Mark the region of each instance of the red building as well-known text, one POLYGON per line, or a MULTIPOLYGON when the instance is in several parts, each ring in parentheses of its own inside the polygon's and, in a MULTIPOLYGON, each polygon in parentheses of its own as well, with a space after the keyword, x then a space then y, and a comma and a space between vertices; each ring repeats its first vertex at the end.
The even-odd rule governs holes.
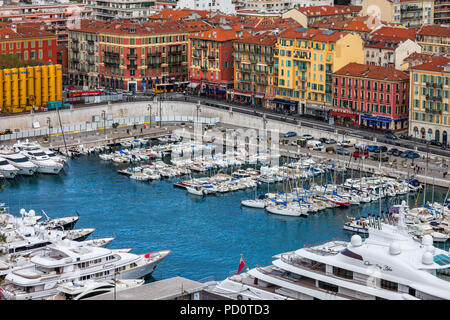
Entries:
POLYGON ((405 72, 391 68, 354 63, 350 63, 345 66, 334 73, 332 81, 333 85, 332 89, 333 95, 333 109, 331 113, 337 123, 355 126, 369 127, 382 130, 399 131, 408 129, 409 76, 405 72))
POLYGON ((189 71, 189 77, 191 88, 200 94, 217 97, 225 98, 227 89, 233 89, 234 70, 233 47, 233 40, 249 36, 251 35, 239 26, 223 26, 206 31, 198 32, 191 34, 190 39, 190 49, 189 58, 190 62, 189 71))
POLYGON ((48 63, 57 64, 57 37, 56 35, 45 30, 43 25, 39 23, 18 24, 20 25, 2 23, 0 26, 0 54, 16 54, 23 62, 28 62, 32 60, 37 60, 48 63))

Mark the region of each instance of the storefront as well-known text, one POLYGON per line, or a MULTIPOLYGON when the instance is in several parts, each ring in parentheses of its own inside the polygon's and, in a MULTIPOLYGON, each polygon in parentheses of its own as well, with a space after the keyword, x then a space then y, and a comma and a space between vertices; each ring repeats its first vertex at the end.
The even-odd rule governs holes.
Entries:
POLYGON ((252 93, 248 91, 243 91, 234 89, 233 92, 233 96, 232 101, 240 103, 252 105, 252 93))
POLYGON ((307 102, 304 107, 303 114, 305 115, 309 115, 323 120, 328 121, 328 120, 330 116, 330 112, 332 111, 332 107, 327 105, 320 104, 314 103, 309 103, 307 102))
POLYGON ((392 119, 387 117, 377 116, 373 116, 365 115, 361 117, 362 123, 361 121, 361 126, 380 130, 392 130, 391 125, 392 119))
POLYGON ((274 107, 274 109, 280 112, 285 113, 298 114, 298 101, 293 101, 276 98, 270 101, 270 102, 274 107))
POLYGON ((356 113, 352 112, 348 110, 342 109, 336 110, 336 109, 331 111, 330 116, 334 117, 334 121, 337 125, 348 126, 359 126, 359 115, 356 113))

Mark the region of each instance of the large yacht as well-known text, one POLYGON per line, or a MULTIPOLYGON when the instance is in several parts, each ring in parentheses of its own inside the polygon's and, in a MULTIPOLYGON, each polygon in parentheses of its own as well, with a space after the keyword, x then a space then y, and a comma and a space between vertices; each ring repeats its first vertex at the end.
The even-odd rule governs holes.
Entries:
POLYGON ((26 156, 29 160, 37 166, 37 172, 41 173, 54 174, 58 174, 63 168, 63 164, 56 162, 49 157, 43 150, 37 148, 32 150, 24 149, 21 153, 26 156))
POLYGON ((19 173, 19 169, 18 169, 12 165, 4 158, 0 157, 0 172, 4 178, 11 179, 15 178, 18 173, 19 173))
POLYGON ((277 255, 271 266, 253 268, 244 273, 229 277, 223 281, 212 285, 212 291, 239 299, 295 299, 352 300, 356 299, 373 300, 387 299, 400 300, 415 300, 420 299, 429 300, 450 299, 450 253, 433 246, 433 238, 428 235, 423 237, 421 243, 414 240, 403 223, 396 226, 381 223, 379 219, 375 227, 369 227, 369 236, 364 242, 359 235, 353 235, 350 242, 336 240, 277 255))
POLYGON ((50 297, 58 293, 57 287, 61 284, 67 282, 88 280, 132 279, 138 279, 151 275, 161 261, 169 254, 171 250, 165 250, 142 254, 134 254, 126 251, 87 246, 81 243, 68 240, 62 240, 46 247, 42 253, 31 258, 32 266, 26 266, 22 268, 17 268, 6 275, 4 284, 0 288, 0 293, 3 298, 16 300, 29 299, 42 299, 50 297))
POLYGON ((7 160, 7 162, 17 168, 19 171, 18 173, 22 175, 33 175, 36 171, 38 168, 38 166, 30 161, 28 158, 19 152, 11 150, 2 150, 0 154, 0 156, 7 160))

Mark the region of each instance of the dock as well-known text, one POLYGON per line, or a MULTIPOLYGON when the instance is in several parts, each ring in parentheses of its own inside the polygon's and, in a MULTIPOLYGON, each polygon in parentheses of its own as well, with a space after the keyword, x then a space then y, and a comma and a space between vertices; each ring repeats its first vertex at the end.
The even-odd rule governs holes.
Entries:
MULTIPOLYGON (((205 291, 207 284, 184 278, 179 276, 177 277, 169 278, 145 284, 141 286, 116 292, 117 293, 111 292, 95 296, 85 300, 187 300, 205 300, 206 297, 209 297, 214 294, 205 291)), ((213 299, 216 297, 210 297, 213 299)))

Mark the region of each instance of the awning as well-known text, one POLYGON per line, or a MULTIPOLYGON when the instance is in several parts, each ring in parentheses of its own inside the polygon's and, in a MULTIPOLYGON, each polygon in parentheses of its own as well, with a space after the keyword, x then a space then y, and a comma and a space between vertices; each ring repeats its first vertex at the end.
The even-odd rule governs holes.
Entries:
POLYGON ((195 88, 199 86, 200 84, 201 83, 191 82, 190 82, 187 87, 190 88, 195 88))
POLYGON ((407 118, 401 118, 399 119, 394 119, 394 122, 401 121, 405 121, 409 119, 407 118))
POLYGON ((328 111, 332 110, 332 107, 325 105, 318 104, 312 103, 306 103, 306 108, 315 110, 324 111, 328 111))
POLYGON ((271 103, 285 104, 290 105, 297 106, 298 104, 298 102, 297 101, 293 101, 281 99, 276 98, 272 100, 271 99, 271 103))
POLYGON ((237 95, 246 96, 251 97, 252 95, 247 93, 237 92, 235 90, 234 94, 237 95))
POLYGON ((362 116, 361 119, 363 120, 376 121, 376 117, 366 116, 362 116))
POLYGON ((376 121, 387 123, 389 123, 393 120, 392 119, 383 117, 378 117, 377 116, 376 121))
POLYGON ((351 113, 343 111, 334 110, 329 114, 332 116, 337 116, 353 118, 357 118, 358 115, 354 113, 351 113))

